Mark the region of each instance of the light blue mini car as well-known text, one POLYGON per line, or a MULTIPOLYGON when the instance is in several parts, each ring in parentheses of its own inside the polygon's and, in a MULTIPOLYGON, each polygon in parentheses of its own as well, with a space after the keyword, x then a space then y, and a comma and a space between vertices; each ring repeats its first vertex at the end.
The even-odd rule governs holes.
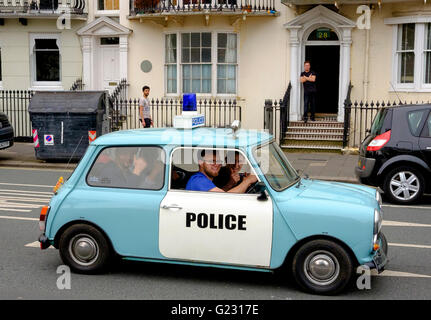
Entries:
POLYGON ((363 265, 382 271, 387 261, 387 242, 381 230, 382 212, 380 193, 374 189, 359 185, 313 180, 299 176, 272 137, 263 131, 234 128, 196 128, 190 129, 172 128, 119 131, 101 136, 93 142, 71 176, 51 199, 49 206, 42 210, 40 221, 42 234, 39 239, 42 249, 53 246, 59 250, 62 259, 73 271, 81 273, 96 273, 105 269, 113 257, 132 260, 270 272, 278 270, 292 274, 302 289, 316 294, 336 294, 343 290, 356 274, 357 267, 363 265))

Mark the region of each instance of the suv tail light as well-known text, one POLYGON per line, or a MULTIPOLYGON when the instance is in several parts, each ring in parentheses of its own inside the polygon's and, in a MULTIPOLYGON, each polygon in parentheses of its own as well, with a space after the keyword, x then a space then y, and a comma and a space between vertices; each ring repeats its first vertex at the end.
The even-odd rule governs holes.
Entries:
POLYGON ((41 210, 39 222, 39 225, 40 231, 45 231, 45 224, 46 220, 50 207, 48 206, 43 206, 41 210))
POLYGON ((381 149, 390 139, 391 135, 391 130, 388 131, 378 136, 377 136, 371 141, 367 147, 366 151, 377 151, 381 149))

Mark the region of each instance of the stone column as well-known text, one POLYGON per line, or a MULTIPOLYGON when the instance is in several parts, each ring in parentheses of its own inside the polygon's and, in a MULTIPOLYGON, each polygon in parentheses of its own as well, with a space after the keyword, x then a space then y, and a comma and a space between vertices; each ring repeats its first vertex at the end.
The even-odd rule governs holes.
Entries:
POLYGON ((291 121, 297 121, 301 119, 301 108, 300 87, 299 72, 300 46, 300 42, 298 37, 298 33, 302 26, 293 26, 288 28, 290 32, 290 79, 292 87, 290 97, 290 117, 291 121))
POLYGON ((342 28, 343 36, 342 40, 340 42, 341 49, 341 53, 340 58, 341 58, 340 65, 341 70, 340 83, 339 90, 340 88, 339 102, 339 106, 338 110, 337 121, 342 122, 344 121, 344 101, 347 95, 349 83, 350 83, 351 54, 351 46, 352 42, 351 35, 351 27, 346 28, 342 28))
POLYGON ((94 90, 93 75, 92 57, 93 49, 93 40, 91 36, 83 36, 82 39, 83 64, 82 80, 84 85, 84 89, 87 90, 94 90))

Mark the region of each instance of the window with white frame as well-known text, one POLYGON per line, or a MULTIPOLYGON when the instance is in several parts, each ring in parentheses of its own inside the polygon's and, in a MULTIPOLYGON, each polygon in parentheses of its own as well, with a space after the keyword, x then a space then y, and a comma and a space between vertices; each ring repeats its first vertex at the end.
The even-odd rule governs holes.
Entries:
POLYGON ((177 93, 177 43, 176 34, 167 34, 165 40, 165 47, 166 53, 165 57, 166 69, 166 79, 167 93, 177 93))
POLYGON ((426 92, 431 91, 431 22, 417 21, 410 19, 412 21, 395 25, 394 65, 393 74, 393 83, 396 90, 400 90, 418 92, 426 92))
POLYGON ((397 83, 414 83, 415 52, 415 24, 404 24, 398 26, 398 32, 397 51, 398 75, 397 83))
POLYGON ((424 83, 427 84, 431 84, 431 23, 426 24, 425 40, 425 44, 426 43, 424 51, 424 56, 425 64, 424 62, 425 67, 424 74, 424 83))
POLYGON ((236 93, 236 76, 237 54, 237 34, 218 33, 217 48, 217 93, 222 94, 232 94, 236 93))
POLYGON ((0 88, 2 85, 2 57, 1 46, 0 49, 0 88))
POLYGON ((165 74, 166 94, 194 93, 206 95, 231 94, 236 94, 237 90, 237 35, 233 33, 194 32, 166 34, 165 39, 165 74))
POLYGON ((30 37, 30 51, 31 71, 32 87, 48 87, 52 88, 55 87, 62 88, 61 83, 61 57, 59 44, 60 34, 32 34, 30 37))
POLYGON ((119 0, 98 0, 98 5, 97 9, 101 11, 102 10, 111 10, 109 11, 119 10, 119 0))

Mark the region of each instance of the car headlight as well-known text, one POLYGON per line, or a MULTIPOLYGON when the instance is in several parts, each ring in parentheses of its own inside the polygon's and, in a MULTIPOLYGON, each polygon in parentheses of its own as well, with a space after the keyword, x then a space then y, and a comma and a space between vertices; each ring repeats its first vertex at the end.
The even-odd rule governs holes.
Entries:
POLYGON ((376 235, 380 232, 382 224, 382 222, 383 218, 380 210, 375 209, 374 212, 374 235, 376 235))
POLYGON ((376 200, 378 203, 381 210, 382 204, 382 198, 380 193, 377 189, 376 194, 376 200))

